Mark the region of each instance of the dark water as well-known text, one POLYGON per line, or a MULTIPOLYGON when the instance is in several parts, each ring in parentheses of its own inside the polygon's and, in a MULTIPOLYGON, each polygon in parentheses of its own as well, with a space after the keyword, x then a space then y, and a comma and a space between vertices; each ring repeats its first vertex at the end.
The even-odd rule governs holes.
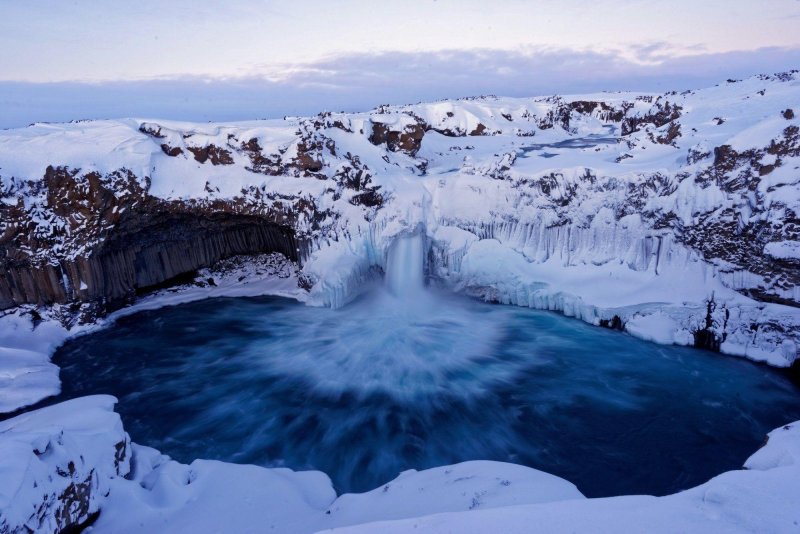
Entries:
POLYGON ((430 293, 409 305, 379 292, 339 310, 311 308, 282 298, 216 299, 141 313, 121 319, 111 328, 67 342, 55 355, 63 383, 62 399, 99 392, 116 395, 125 426, 135 442, 153 446, 183 462, 204 458, 328 472, 339 492, 373 489, 408 468, 420 469, 472 459, 489 459, 526 464, 569 479, 590 497, 634 493, 665 494, 696 485, 723 471, 737 468, 757 449, 770 429, 800 418, 800 390, 781 372, 740 359, 690 349, 660 346, 549 313, 495 305, 430 293))

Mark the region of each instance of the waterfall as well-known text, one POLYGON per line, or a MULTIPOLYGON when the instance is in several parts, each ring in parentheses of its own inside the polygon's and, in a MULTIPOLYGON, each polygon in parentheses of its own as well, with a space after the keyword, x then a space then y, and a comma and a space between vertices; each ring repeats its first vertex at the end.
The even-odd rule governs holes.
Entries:
POLYGON ((424 237, 420 232, 415 234, 397 237, 389 248, 386 266, 386 279, 389 290, 397 297, 401 297, 420 293, 424 288, 424 237))

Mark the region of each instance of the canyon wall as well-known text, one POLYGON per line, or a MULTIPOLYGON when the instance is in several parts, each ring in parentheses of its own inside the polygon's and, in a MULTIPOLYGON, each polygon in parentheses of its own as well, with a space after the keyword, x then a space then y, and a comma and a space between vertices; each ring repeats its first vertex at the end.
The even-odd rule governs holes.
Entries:
POLYGON ((192 214, 155 213, 141 218, 110 233, 105 240, 86 255, 54 264, 33 265, 30 261, 8 262, 0 267, 0 310, 25 303, 46 304, 79 301, 99 301, 114 306, 132 298, 137 294, 211 265, 220 260, 234 255, 279 252, 294 260, 298 260, 298 249, 293 230, 253 216, 214 214, 204 215, 192 214))

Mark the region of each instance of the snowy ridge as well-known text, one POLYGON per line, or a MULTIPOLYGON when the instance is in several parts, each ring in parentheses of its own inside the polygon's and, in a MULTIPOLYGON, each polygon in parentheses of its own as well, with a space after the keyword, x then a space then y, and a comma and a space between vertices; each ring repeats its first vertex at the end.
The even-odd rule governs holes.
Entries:
POLYGON ((520 99, 488 97, 403 106, 382 106, 365 114, 323 113, 315 117, 223 124, 200 124, 152 120, 91 121, 0 131, 0 247, 5 257, 0 274, 0 307, 67 302, 129 302, 137 290, 234 254, 282 252, 303 264, 298 278, 313 304, 341 307, 385 270, 386 255, 395 236, 423 231, 427 238, 427 275, 438 283, 499 301, 562 311, 596 324, 613 324, 633 334, 660 342, 692 344, 788 367, 797 358, 800 345, 800 218, 800 79, 794 71, 680 93, 652 94, 612 93, 520 99), (502 259, 514 269, 489 268, 502 259), (218 229, 205 227, 203 220, 214 220, 218 229), (181 244, 193 238, 189 252, 181 244))

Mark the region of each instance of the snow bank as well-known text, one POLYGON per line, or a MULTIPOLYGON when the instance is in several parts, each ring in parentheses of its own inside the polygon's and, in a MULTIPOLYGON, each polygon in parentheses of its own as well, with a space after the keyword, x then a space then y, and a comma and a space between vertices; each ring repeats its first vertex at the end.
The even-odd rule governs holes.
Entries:
POLYGON ((114 482, 109 497, 103 505, 103 512, 93 529, 97 532, 174 532, 260 532, 269 531, 302 533, 378 520, 414 517, 426 513, 469 510, 583 498, 574 485, 557 477, 527 467, 491 461, 469 462, 422 471, 408 471, 379 488, 366 493, 337 496, 327 476, 315 471, 297 472, 281 468, 265 468, 212 461, 198 460, 189 465, 180 464, 150 448, 134 445, 135 468, 131 480, 119 479, 114 482))
POLYGON ((778 242, 769 242, 764 248, 764 253, 778 259, 785 259, 800 260, 800 241, 780 241, 778 242))
POLYGON ((119 417, 112 409, 117 400, 109 396, 92 396, 76 399, 24 414, 0 423, 0 532, 27 532, 48 533, 59 532, 67 527, 82 524, 98 511, 109 491, 113 480, 128 473, 130 465, 130 444, 119 417))
POLYGON ((32 404, 46 397, 58 394, 60 390, 59 368, 50 362, 50 357, 55 348, 65 340, 70 333, 58 321, 45 321, 35 326, 31 317, 24 309, 18 309, 0 318, 0 413, 11 412, 23 406, 32 404))
POLYGON ((697 487, 677 494, 658 498, 647 496, 629 496, 600 499, 572 500, 536 505, 524 505, 469 512, 435 514, 405 520, 377 522, 333 530, 332 532, 353 534, 370 532, 395 533, 443 532, 476 533, 481 532, 527 533, 533 530, 552 533, 571 532, 669 533, 678 532, 797 532, 800 527, 800 466, 796 461, 800 456, 800 421, 771 432, 767 444, 745 463, 746 470, 726 472, 697 487))
POLYGON ((449 287, 490 301, 560 312, 595 325, 617 318, 627 332, 642 339, 665 344, 694 345, 696 332, 708 329, 720 340, 719 350, 724 353, 745 357, 780 367, 788 367, 796 360, 800 343, 800 310, 791 307, 754 301, 725 286, 713 267, 702 261, 693 253, 665 236, 655 244, 627 239, 595 240, 585 245, 591 254, 576 256, 575 232, 562 231, 553 240, 545 239, 529 228, 521 230, 515 225, 513 230, 488 230, 499 235, 499 240, 487 232, 483 240, 473 233, 473 240, 467 240, 459 233, 451 245, 443 232, 436 232, 433 242, 441 251, 433 254, 435 264, 433 270, 449 287), (591 259, 605 256, 619 241, 627 242, 623 249, 613 253, 622 258, 597 261, 591 259), (457 260, 449 258, 453 249, 458 250, 457 260))

